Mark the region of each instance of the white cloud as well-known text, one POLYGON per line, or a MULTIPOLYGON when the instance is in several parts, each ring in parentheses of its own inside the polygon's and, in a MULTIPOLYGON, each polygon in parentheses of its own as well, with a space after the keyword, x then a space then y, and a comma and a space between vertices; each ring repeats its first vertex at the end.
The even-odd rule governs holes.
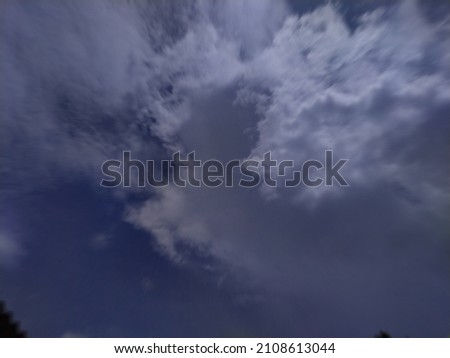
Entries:
POLYGON ((125 216, 126 220, 141 228, 149 231, 153 233, 156 239, 158 247, 166 254, 176 262, 183 262, 183 256, 177 251, 177 245, 183 245, 193 247, 199 250, 204 249, 211 239, 208 229, 205 225, 201 213, 196 213, 193 209, 191 198, 184 189, 173 187, 161 188, 156 199, 147 200, 143 206, 134 207, 130 207, 125 216))
MULTIPOLYGON (((350 159, 345 169, 346 178, 354 184, 371 184, 380 180, 401 181, 413 188, 419 184, 412 179, 417 173, 418 168, 412 168, 397 160, 403 149, 400 141, 396 153, 386 153, 386 148, 397 140, 392 133, 410 133, 428 121, 441 119, 430 118, 433 111, 441 105, 449 102, 448 96, 442 97, 442 93, 450 93, 449 76, 447 61, 450 51, 448 39, 443 41, 443 27, 438 24, 427 24, 415 5, 407 1, 397 9, 384 12, 380 10, 362 17, 359 27, 352 32, 333 6, 328 5, 306 15, 290 17, 276 35, 273 43, 252 64, 247 72, 246 78, 248 85, 241 92, 241 101, 256 101, 263 118, 258 125, 260 137, 259 142, 252 155, 258 157, 270 149, 277 159, 293 159, 301 162, 310 158, 322 158, 325 149, 333 149, 336 156, 350 159), (433 48, 433 54, 428 51, 433 48)), ((317 190, 302 191, 298 195, 317 194, 317 190)))
MULTIPOLYGON (((238 266, 255 267, 261 272, 270 252, 296 239, 297 232, 283 233, 283 219, 273 222, 277 206, 287 210, 298 210, 305 215, 313 209, 319 218, 325 206, 335 206, 334 198, 321 195, 328 192, 344 194, 343 202, 353 202, 352 192, 376 188, 386 193, 386 202, 378 204, 398 216, 399 205, 413 217, 420 217, 423 209, 439 216, 448 195, 442 176, 446 168, 436 162, 428 166, 430 172, 422 173, 427 161, 422 152, 428 145, 416 147, 412 142, 426 125, 438 126, 444 119, 434 112, 449 104, 449 75, 447 64, 450 48, 440 25, 427 23, 415 5, 408 3, 396 8, 364 15, 358 28, 350 30, 334 6, 328 5, 306 15, 289 17, 276 33, 272 42, 249 61, 233 61, 233 44, 215 37, 219 34, 209 26, 202 29, 213 33, 202 36, 191 33, 170 51, 181 54, 178 47, 189 49, 200 37, 215 49, 211 52, 201 50, 200 62, 205 71, 199 78, 199 88, 214 83, 219 86, 227 83, 226 79, 242 74, 243 84, 238 100, 255 103, 262 118, 258 125, 259 140, 251 155, 258 158, 269 149, 279 159, 305 160, 310 158, 321 159, 326 149, 333 149, 336 157, 350 159, 344 174, 353 187, 351 192, 322 187, 316 190, 302 188, 294 195, 290 192, 285 195, 283 203, 262 204, 259 198, 218 190, 165 188, 143 205, 130 207, 125 220, 152 233, 161 250, 178 262, 183 251, 177 249, 179 243, 205 250, 217 258, 238 266), (223 69, 224 78, 217 78, 213 72, 217 54, 223 54, 228 64, 223 69), (396 204, 390 196, 392 192, 403 200, 396 204), (242 261, 242 254, 251 248, 251 252, 242 261), (289 206, 292 197, 298 206, 289 206), (417 151, 411 162, 410 151, 417 151), (252 229, 253 222, 263 228, 252 229), (264 211, 261 218, 254 212, 264 211), (270 224, 278 229, 269 229, 270 224)), ((307 240, 314 235, 301 219, 298 224, 307 240)), ((387 225, 384 235, 391 238, 395 229, 387 225)), ((344 230, 333 234, 345 242, 347 238, 344 230)), ((314 265, 306 255, 301 266, 314 265)), ((437 133, 438 137, 431 139, 442 142, 445 135, 437 133)), ((433 154, 442 159, 441 147, 433 154)), ((296 226, 289 219, 288 231, 296 226)), ((184 85, 194 80, 186 75, 184 85)), ((183 67, 189 69, 194 56, 183 67)), ((294 264, 286 258, 286 267, 294 264)), ((262 194, 271 196, 270 190, 262 194)))
MULTIPOLYGON (((363 16, 357 29, 350 29, 333 6, 328 5, 303 16, 287 16, 288 10, 282 1, 245 1, 236 2, 177 4, 176 11, 164 2, 147 5, 141 2, 109 5, 98 3, 37 5, 40 17, 23 6, 8 2, 10 18, 2 17, 2 29, 8 39, 1 44, 2 72, 7 73, 7 84, 0 94, 0 103, 4 112, 2 144, 12 146, 19 133, 23 150, 12 154, 8 164, 12 172, 20 167, 29 174, 29 165, 23 165, 24 158, 37 167, 36 178, 53 177, 49 163, 69 170, 100 174, 100 163, 126 149, 138 153, 152 154, 154 142, 144 135, 149 132, 171 149, 181 147, 184 126, 192 120, 190 96, 197 91, 207 93, 233 85, 241 87, 236 100, 254 104, 261 118, 257 128, 260 139, 250 155, 257 157, 269 149, 280 159, 302 160, 322 157, 325 149, 333 149, 336 156, 350 159, 344 174, 352 185, 369 188, 398 183, 407 197, 412 192, 434 209, 446 190, 442 185, 443 167, 432 162, 426 167, 424 156, 443 158, 428 144, 415 147, 411 140, 430 122, 438 128, 444 120, 438 110, 449 103, 449 47, 448 27, 427 23, 413 3, 406 3, 397 9, 381 10, 363 16), (16 50, 17 42, 23 46, 22 52, 16 50), (176 24, 166 22, 174 16, 176 24), (417 155, 411 162, 410 151, 417 155)), ((236 192, 179 189, 170 187, 159 191, 142 206, 130 205, 124 219, 153 234, 159 248, 177 263, 183 261, 182 245, 207 252, 234 265, 261 268, 268 261, 287 267, 295 264, 296 256, 289 257, 286 263, 269 256, 280 248, 288 250, 297 233, 282 234, 285 218, 277 216, 277 212, 299 211, 307 217, 310 201, 321 208, 334 202, 320 191, 302 190, 296 193, 297 206, 290 206, 289 201, 267 203, 258 196, 236 192), (244 261, 241 253, 251 251, 244 261), (253 229, 261 221, 261 228, 253 229)), ((442 143, 446 131, 430 130, 430 141, 442 143)), ((299 268, 313 266, 306 254, 299 268)), ((291 219, 285 224, 295 226, 297 220, 291 219)), ((345 231, 335 235, 345 239, 345 231)), ((310 227, 303 235, 312 236, 310 227)), ((301 230, 309 225, 301 221, 301 230)))

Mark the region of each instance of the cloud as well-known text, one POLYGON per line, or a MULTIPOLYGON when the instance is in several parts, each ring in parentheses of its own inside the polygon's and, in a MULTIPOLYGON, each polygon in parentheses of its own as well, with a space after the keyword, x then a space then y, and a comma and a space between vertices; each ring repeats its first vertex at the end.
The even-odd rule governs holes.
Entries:
POLYGON ((201 212, 194 214, 191 209, 191 204, 188 200, 190 199, 183 190, 174 187, 162 188, 158 199, 147 200, 141 207, 130 207, 124 219, 144 229, 151 231, 155 236, 159 248, 166 254, 176 262, 182 261, 183 257, 177 249, 177 245, 182 244, 200 249, 204 245, 210 241, 209 233, 203 222, 201 212))
POLYGON ((111 239, 110 235, 103 233, 99 233, 92 238, 90 243, 93 249, 103 249, 107 248, 110 244, 111 239))
MULTIPOLYGON (((151 233, 161 251, 176 262, 182 262, 186 246, 196 248, 203 255, 213 257, 231 270, 244 273, 270 297, 273 292, 298 299, 303 312, 309 312, 323 324, 344 319, 354 309, 362 321, 396 325, 411 313, 411 307, 423 306, 419 302, 403 305, 406 299, 426 290, 428 302, 436 300, 436 289, 447 298, 450 294, 444 273, 446 259, 438 253, 448 249, 444 214, 448 205, 448 189, 443 179, 448 171, 448 141, 449 77, 447 62, 450 51, 445 28, 437 23, 427 23, 417 6, 405 2, 402 6, 383 9, 362 16, 358 27, 351 29, 333 6, 327 5, 303 16, 290 16, 274 35, 273 40, 249 60, 240 62, 239 81, 235 104, 253 105, 260 118, 257 126, 258 140, 249 155, 257 158, 269 150, 279 159, 303 160, 323 157, 325 149, 333 149, 336 157, 349 159, 345 174, 350 184, 350 188, 288 189, 278 188, 260 191, 216 189, 182 189, 169 187, 159 191, 143 204, 130 204, 124 220, 151 233), (361 302, 379 302, 370 313, 361 302), (322 309, 329 304, 333 306, 328 310, 322 309)), ((422 308, 429 311, 430 322, 440 316, 438 310, 422 308)), ((180 131, 179 142, 189 142, 191 134, 180 131)), ((220 112, 230 111, 231 104, 221 101, 220 112)), ((228 134, 240 128, 230 120, 228 134)), ((239 136, 230 134, 239 147, 239 136)), ((204 124, 203 138, 210 138, 204 124)))
MULTIPOLYGON (((255 101, 263 117, 259 124, 259 142, 251 155, 258 157, 269 150, 279 159, 291 158, 301 162, 310 158, 321 158, 325 149, 333 149, 336 156, 348 158, 349 162, 345 169, 348 180, 355 184, 371 185, 382 180, 402 183, 426 196, 436 196, 432 191, 440 185, 440 195, 447 196, 446 188, 435 180, 446 170, 440 164, 431 169, 440 174, 424 178, 418 184, 417 176, 424 158, 416 157, 418 165, 411 165, 405 162, 404 154, 411 146, 409 134, 433 123, 448 130, 444 114, 449 104, 448 66, 446 65, 450 49, 444 28, 438 24, 428 24, 416 6, 406 1, 401 6, 384 11, 380 9, 361 17, 359 26, 352 31, 333 6, 327 5, 307 15, 290 17, 276 34, 273 43, 252 64, 246 77, 248 85, 241 90, 240 101, 255 101), (415 41, 407 41, 412 35, 415 41), (441 111, 439 118, 436 111, 441 111)), ((307 193, 318 193, 311 190, 298 193, 310 199, 307 193)), ((442 157, 443 153, 435 153, 436 157, 442 157)))
MULTIPOLYGON (((149 233, 149 238, 164 255, 177 264, 188 262, 191 249, 246 277, 268 295, 276 293, 302 303, 303 312, 312 312, 318 322, 342 321, 352 308, 368 322, 397 317, 416 317, 422 302, 410 301, 422 293, 429 302, 436 302, 435 292, 446 298, 450 296, 444 265, 447 259, 442 253, 448 248, 444 213, 448 207, 448 146, 450 97, 449 72, 450 47, 448 22, 431 22, 423 16, 424 9, 414 2, 404 2, 363 14, 355 24, 350 25, 334 6, 328 4, 306 14, 294 14, 283 1, 194 2, 91 2, 26 4, 21 2, 2 2, 1 20, 0 71, 6 75, 0 93, 2 120, 1 144, 10 155, 0 160, 3 173, 17 190, 45 185, 59 175, 78 178, 81 174, 97 185, 102 161, 120 156, 123 150, 132 150, 134 158, 153 159, 167 156, 171 150, 202 147, 203 155, 218 153, 224 157, 234 153, 257 158, 270 149, 277 159, 303 160, 322 157, 325 149, 332 149, 336 157, 350 159, 344 170, 351 188, 288 189, 279 188, 258 190, 198 189, 169 187, 143 193, 146 199, 138 203, 125 194, 120 197, 126 207, 123 220, 149 233), (243 110, 254 141, 243 135, 242 123, 225 117, 243 110), (360 302, 373 302, 376 298, 383 308, 368 311, 360 302)), ((12 240, 0 237, 3 252, 19 252, 12 240)), ((439 304, 428 309, 430 323, 438 314, 439 304)), ((103 243, 101 235, 94 242, 103 243)))
MULTIPOLYGON (((302 160, 321 157, 325 149, 333 149, 336 156, 347 158, 346 176, 353 185, 369 187, 383 183, 410 200, 429 203, 428 208, 448 195, 442 180, 445 167, 438 164, 443 155, 439 146, 432 147, 427 141, 437 140, 444 144, 448 123, 444 118, 449 105, 448 64, 449 52, 448 27, 425 20, 418 6, 410 2, 364 14, 355 28, 350 28, 334 6, 326 5, 308 14, 290 16, 287 4, 268 1, 213 4, 199 1, 174 8, 171 2, 114 4, 108 5, 97 2, 42 4, 30 7, 18 2, 6 2, 2 5, 10 16, 2 18, 2 30, 6 35, 2 45, 2 70, 8 77, 1 92, 0 101, 4 112, 2 146, 13 149, 3 168, 11 173, 28 172, 32 180, 50 180, 47 167, 64 168, 65 173, 98 175, 101 161, 118 155, 123 149, 131 149, 139 156, 164 156, 164 149, 178 149, 192 142, 184 133, 205 93, 219 93, 226 88, 237 88, 236 103, 249 103, 255 107, 260 120, 256 128, 258 139, 249 156, 258 157, 269 149, 279 159, 302 160), (424 127, 434 136, 418 147, 413 142, 424 127), (250 22, 241 15, 248 11, 254 15, 250 22), (172 15, 176 24, 170 25, 164 18, 172 15), (415 153, 413 162, 409 155, 415 153), (33 31, 41 24, 40 31, 33 31)), ((191 218, 184 208, 189 206, 191 193, 181 193, 171 188, 141 207, 142 213, 133 208, 126 214, 127 219, 155 233, 157 240, 172 257, 176 256, 174 236, 185 236, 187 243, 201 246, 209 235, 202 218, 191 218), (177 221, 176 225, 168 225, 167 221, 177 221)), ((338 192, 335 188, 320 188, 316 190, 301 190, 292 198, 303 201, 302 205, 317 201, 324 192, 338 192)), ((275 188, 275 196, 284 194, 282 189, 275 188)))
POLYGON ((86 337, 82 334, 77 332, 67 331, 69 332, 65 332, 62 336, 62 338, 84 338, 86 337))
MULTIPOLYGON (((277 159, 294 159, 300 162, 312 158, 322 158, 325 150, 333 149, 337 157, 349 159, 345 176, 353 186, 371 191, 373 187, 384 187, 415 210, 434 211, 433 215, 439 215, 448 197, 446 185, 442 180, 447 169, 441 160, 447 157, 440 146, 431 147, 429 142, 434 140, 444 145, 448 126, 445 114, 450 102, 448 83, 449 74, 446 64, 450 49, 444 37, 446 30, 439 24, 427 23, 416 6, 406 3, 400 6, 384 10, 380 9, 363 15, 357 28, 350 30, 342 17, 332 5, 326 5, 307 15, 289 17, 275 34, 273 41, 249 61, 240 62, 243 84, 238 92, 238 103, 254 103, 261 118, 257 128, 259 139, 249 156, 258 157, 270 149, 277 159), (427 138, 417 147, 417 140, 424 129, 433 139, 427 138), (414 33, 415 42, 406 41, 414 33)), ((202 246, 204 242, 217 241, 217 235, 208 231, 211 202, 204 205, 208 208, 199 209, 205 196, 201 190, 193 191, 168 188, 139 208, 131 208, 126 219, 152 232, 171 257, 175 257, 175 242, 179 239, 188 244, 202 246)), ((280 188, 273 189, 286 201, 297 201, 298 205, 315 207, 325 192, 344 195, 349 192, 335 187, 314 189, 300 188, 295 195, 280 188)), ((177 45, 193 48, 192 42, 185 46, 184 41, 194 41, 189 36, 177 45)), ((241 207, 243 199, 238 199, 232 206, 241 207)), ((227 53, 227 46, 219 47, 221 53, 227 53)), ((214 83, 223 86, 227 83, 215 79, 214 83)), ((222 221, 229 223, 227 215, 223 215, 222 221)), ((179 132, 179 137, 183 143, 184 133, 179 132)), ((222 103, 222 111, 227 110, 227 105, 222 103)), ((201 55, 210 58, 207 50, 201 55)), ((209 193, 213 198, 218 193, 209 193)))
POLYGON ((133 15, 126 7, 119 4, 106 4, 99 2, 78 2, 70 4, 66 2, 36 4, 32 7, 24 2, 2 2, 1 26, 2 30, 1 54, 1 72, 4 80, 0 90, 0 104, 2 111, 2 127, 1 146, 11 154, 2 160, 2 169, 16 174, 17 178, 23 177, 43 183, 49 182, 57 174, 67 170, 70 175, 93 174, 105 156, 115 154, 119 147, 115 147, 126 137, 119 138, 112 133, 120 128, 129 132, 128 140, 132 140, 133 135, 128 123, 122 123, 116 118, 122 111, 124 96, 135 87, 138 68, 133 66, 133 60, 142 56, 146 48, 135 24, 133 15), (49 174, 49 166, 55 169, 49 174), (113 37, 113 42, 104 40, 113 37))
POLYGON ((23 249, 19 244, 17 240, 10 235, 1 230, 0 235, 0 265, 8 267, 12 265, 15 265, 17 261, 24 253, 23 249))

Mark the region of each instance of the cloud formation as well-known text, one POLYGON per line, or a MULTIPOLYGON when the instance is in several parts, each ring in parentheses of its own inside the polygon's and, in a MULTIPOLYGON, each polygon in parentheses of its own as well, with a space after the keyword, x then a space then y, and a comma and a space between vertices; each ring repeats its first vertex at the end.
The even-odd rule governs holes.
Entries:
MULTIPOLYGON (((281 28, 274 32, 272 41, 250 60, 227 61, 241 79, 236 101, 255 104, 261 119, 257 125, 258 141, 248 156, 260 158, 268 149, 279 159, 294 159, 300 162, 310 158, 320 158, 326 149, 333 149, 336 155, 350 159, 345 173, 354 187, 370 189, 384 186, 413 210, 431 210, 438 214, 448 200, 448 193, 443 179, 448 168, 442 164, 448 131, 448 121, 445 116, 450 102, 447 63, 449 48, 445 26, 427 23, 416 6, 406 2, 398 7, 378 10, 361 17, 358 28, 351 30, 333 6, 327 5, 309 14, 288 17, 281 28), (419 146, 415 141, 422 132, 426 132, 419 146), (437 141, 441 145, 431 146, 431 141, 437 141), (406 41, 413 34, 414 42, 406 41)), ((134 207, 126 218, 154 233, 159 243, 166 242, 173 254, 173 242, 188 225, 184 220, 190 220, 203 228, 198 235, 185 234, 185 240, 191 243, 218 240, 216 234, 208 233, 204 227, 210 226, 202 214, 196 219, 190 218, 196 208, 200 213, 210 212, 205 208, 197 208, 202 204, 200 192, 183 192, 175 188, 168 188, 157 201, 153 198, 138 212, 134 207), (182 213, 184 202, 197 204, 182 213), (174 228, 175 233, 169 234, 168 226, 174 228)), ((279 195, 302 206, 316 206, 325 190, 333 194, 348 195, 343 189, 321 187, 313 190, 301 188, 294 196, 280 188, 272 189, 281 193, 270 193, 271 189, 263 190, 263 194, 272 197, 279 195)), ((217 75, 230 79, 235 78, 225 69, 217 75)), ((220 53, 228 53, 229 45, 222 45, 220 53)), ((203 66, 206 75, 217 72, 203 66)), ((224 86, 228 83, 216 79, 213 83, 224 86)), ((183 141, 183 131, 178 135, 183 141)), ((211 57, 205 51, 202 56, 211 57)), ((216 192, 207 194, 215 197, 216 192)))
MULTIPOLYGON (((410 310, 423 304, 408 299, 420 292, 436 306, 427 307, 429 323, 440 314, 440 300, 450 297, 443 252, 448 248, 446 217, 449 199, 448 187, 450 84, 449 19, 432 21, 424 15, 424 6, 411 0, 365 12, 351 26, 338 8, 329 4, 303 14, 295 13, 285 1, 213 1, 102 2, 98 1, 24 3, 15 1, 2 1, 1 19, 0 70, 4 79, 0 91, 2 122, 1 145, 10 155, 1 158, 2 175, 9 179, 5 191, 50 185, 55 177, 83 177, 96 186, 102 161, 120 157, 122 150, 131 150, 134 156, 146 159, 164 158, 174 150, 198 150, 204 159, 212 154, 227 157, 239 153, 242 158, 259 158, 269 149, 277 159, 293 159, 300 163, 311 158, 322 158, 325 150, 332 149, 337 157, 349 159, 345 172, 350 188, 327 187, 290 189, 262 187, 258 190, 167 188, 142 193, 146 200, 135 202, 124 192, 120 193, 125 209, 122 219, 145 232, 161 253, 178 265, 188 262, 192 250, 230 271, 242 273, 271 300, 275 292, 300 300, 303 312, 312 311, 319 323, 342 320, 353 309, 369 322, 392 319, 392 325, 407 326, 408 322, 389 317, 406 317, 410 310), (361 303, 376 297, 383 309, 367 312, 361 303)), ((0 255, 12 256, 17 251, 12 240, 0 237, 0 255)), ((103 246, 103 236, 93 240, 103 246)))

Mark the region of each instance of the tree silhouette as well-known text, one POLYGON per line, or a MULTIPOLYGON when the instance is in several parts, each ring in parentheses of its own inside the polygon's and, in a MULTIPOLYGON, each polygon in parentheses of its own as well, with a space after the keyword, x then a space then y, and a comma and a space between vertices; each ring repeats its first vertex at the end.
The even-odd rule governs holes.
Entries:
POLYGON ((6 311, 5 304, 0 300, 0 338, 22 338, 26 337, 26 333, 20 330, 18 323, 14 322, 11 313, 6 311))
POLYGON ((392 338, 392 337, 388 332, 381 330, 373 337, 378 338, 392 338))

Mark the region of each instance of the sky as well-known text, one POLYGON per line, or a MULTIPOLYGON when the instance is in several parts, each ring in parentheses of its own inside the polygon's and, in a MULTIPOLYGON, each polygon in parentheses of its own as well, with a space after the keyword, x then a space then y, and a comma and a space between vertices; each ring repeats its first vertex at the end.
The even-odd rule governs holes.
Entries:
POLYGON ((277 1, 273 0, 123 1, 4 1, 0 5, 0 298, 30 337, 372 337, 381 329, 396 337, 448 337, 450 333, 449 137, 450 133, 450 4, 445 1, 277 1), (326 150, 349 161, 342 170, 349 186, 231 188, 153 187, 107 188, 101 186, 103 161, 122 158, 122 151, 131 151, 135 159, 160 161, 171 158, 172 153, 194 151, 201 160, 259 159, 269 150, 276 160, 322 159, 326 150))

